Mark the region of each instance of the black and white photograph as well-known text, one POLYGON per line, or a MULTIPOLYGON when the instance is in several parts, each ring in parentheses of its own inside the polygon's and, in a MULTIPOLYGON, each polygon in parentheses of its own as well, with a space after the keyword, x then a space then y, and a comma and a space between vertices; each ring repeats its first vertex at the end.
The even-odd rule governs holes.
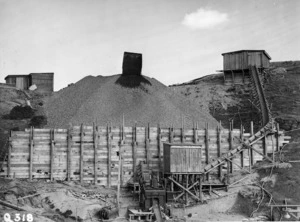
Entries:
POLYGON ((0 222, 178 222, 233 221, 243 222, 264 221, 300 221, 300 0, 0 0, 0 222))

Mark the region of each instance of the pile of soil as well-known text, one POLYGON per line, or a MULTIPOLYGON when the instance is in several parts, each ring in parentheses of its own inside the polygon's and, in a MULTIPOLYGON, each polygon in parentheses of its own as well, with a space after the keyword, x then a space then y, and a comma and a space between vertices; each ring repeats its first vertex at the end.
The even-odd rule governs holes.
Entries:
POLYGON ((191 102, 186 100, 186 98, 178 94, 155 79, 144 76, 138 77, 114 75, 112 76, 88 76, 76 83, 56 93, 44 103, 48 121, 47 127, 65 128, 70 126, 70 124, 75 125, 83 124, 88 125, 95 123, 99 125, 103 125, 111 122, 114 125, 121 125, 123 113, 126 126, 134 125, 136 122, 138 126, 143 126, 149 123, 153 126, 159 124, 162 126, 169 126, 180 127, 182 122, 182 117, 185 117, 185 127, 193 127, 193 121, 198 121, 200 127, 204 127, 206 122, 212 127, 216 127, 218 122, 208 113, 198 108, 191 102))
MULTIPOLYGON (((288 204, 300 204, 300 148, 300 143, 290 143, 285 146, 281 152, 281 157, 280 157, 283 161, 288 163, 290 160, 291 168, 274 168, 271 174, 275 176, 275 181, 266 183, 266 188, 272 195, 275 202, 279 204, 283 204, 285 199, 287 200, 288 204), (292 162, 296 160, 298 162, 292 162)), ((259 171, 261 178, 269 176, 271 169, 266 170, 261 170, 259 171)))

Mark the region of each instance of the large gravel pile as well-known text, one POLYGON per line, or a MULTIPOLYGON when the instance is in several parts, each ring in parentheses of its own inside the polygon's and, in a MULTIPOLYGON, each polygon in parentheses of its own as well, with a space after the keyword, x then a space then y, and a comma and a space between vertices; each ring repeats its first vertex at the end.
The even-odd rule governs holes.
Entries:
POLYGON ((126 126, 131 126, 136 122, 138 126, 144 126, 148 123, 155 127, 159 122, 163 126, 169 126, 180 127, 182 116, 185 116, 185 127, 191 127, 193 121, 198 122, 200 127, 204 127, 207 121, 210 127, 216 127, 217 123, 215 119, 207 113, 196 108, 190 101, 186 101, 184 97, 176 93, 171 89, 154 79, 145 76, 141 77, 144 81, 136 81, 141 83, 128 84, 132 79, 124 79, 125 76, 117 75, 102 77, 104 76, 88 76, 79 81, 75 84, 59 91, 46 101, 45 107, 48 119, 48 127, 67 127, 71 125, 79 125, 82 123, 86 125, 92 125, 94 121, 99 125, 103 125, 110 122, 114 125, 120 125, 122 121, 122 115, 124 114, 126 126))

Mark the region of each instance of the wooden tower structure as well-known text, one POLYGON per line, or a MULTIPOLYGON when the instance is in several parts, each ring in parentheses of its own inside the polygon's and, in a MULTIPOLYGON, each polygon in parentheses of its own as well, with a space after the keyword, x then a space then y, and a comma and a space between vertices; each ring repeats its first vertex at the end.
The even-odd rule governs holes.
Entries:
POLYGON ((238 51, 228 52, 222 54, 223 58, 223 68, 222 72, 224 73, 224 81, 225 85, 232 85, 241 84, 241 85, 250 83, 249 66, 256 66, 261 74, 264 70, 269 68, 271 58, 269 54, 264 50, 240 50, 238 51))

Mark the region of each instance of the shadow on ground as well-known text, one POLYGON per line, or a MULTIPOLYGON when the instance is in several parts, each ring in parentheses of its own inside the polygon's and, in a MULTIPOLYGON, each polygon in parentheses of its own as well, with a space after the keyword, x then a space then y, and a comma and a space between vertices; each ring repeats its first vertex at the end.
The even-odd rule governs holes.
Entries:
POLYGON ((146 90, 143 86, 143 84, 150 85, 152 85, 150 81, 147 80, 147 79, 140 75, 141 76, 133 75, 121 75, 116 81, 115 83, 121 85, 122 87, 129 88, 141 88, 145 90, 146 90))

